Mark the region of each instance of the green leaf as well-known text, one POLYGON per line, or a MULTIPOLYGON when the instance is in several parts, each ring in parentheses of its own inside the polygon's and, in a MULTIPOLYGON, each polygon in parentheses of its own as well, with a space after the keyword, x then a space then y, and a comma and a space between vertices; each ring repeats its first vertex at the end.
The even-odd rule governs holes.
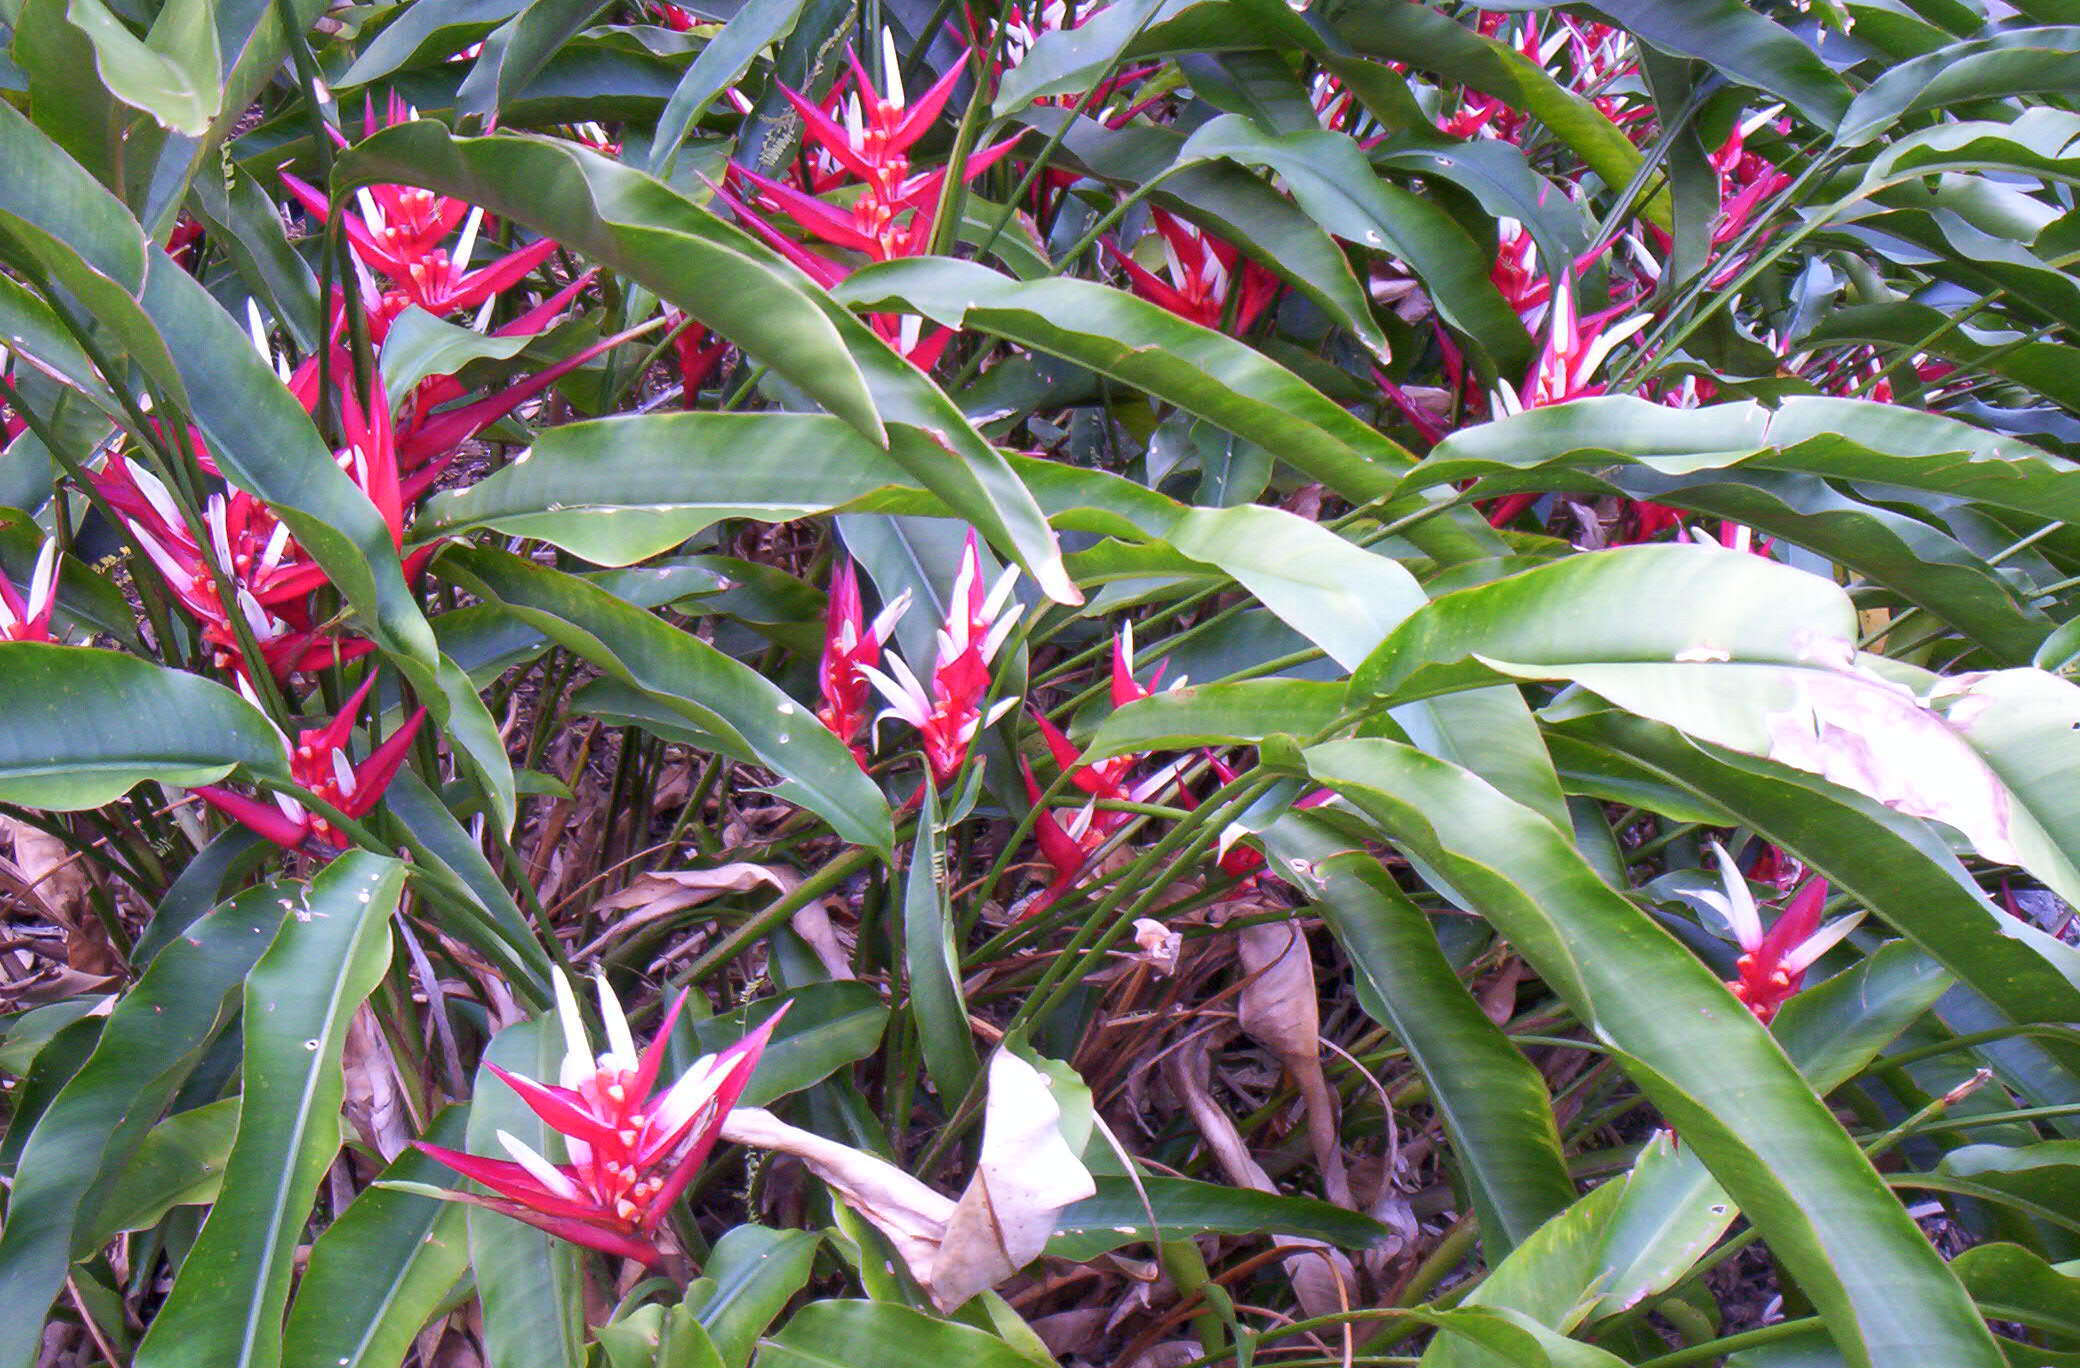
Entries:
POLYGON ((1390 1239, 1391 1231, 1372 1218, 1316 1199, 1287 1196, 1178 1178, 1146 1177, 1139 1180, 1098 1176, 1098 1193, 1062 1210, 1047 1249, 1052 1256, 1084 1262, 1127 1244, 1208 1234, 1255 1235, 1270 1230, 1324 1240, 1347 1249, 1365 1249, 1390 1239), (1157 1230, 1148 1225, 1148 1207, 1154 1208, 1157 1230))
POLYGON ((1172 128, 1136 122, 1118 129, 1049 105, 1018 111, 1018 120, 1048 137, 1062 135, 1053 163, 1082 171, 1124 192, 1146 192, 1152 201, 1228 241, 1290 281, 1378 355, 1387 345, 1349 260, 1324 227, 1268 183, 1239 164, 1220 159, 1183 160, 1187 134, 1172 128))
POLYGON ((1555 668, 1614 662, 1738 661, 1795 663, 1808 659, 1819 642, 1853 642, 1856 616, 1847 596, 1831 581, 1752 555, 1689 543, 1619 547, 1593 556, 1569 557, 1435 599, 1409 616, 1352 674, 1352 695, 1413 699, 1496 680, 1488 660, 1506 660, 1555 668), (1772 605, 1767 615, 1752 611, 1758 601, 1772 605))
POLYGON ((784 38, 797 22, 806 0, 747 0, 710 39, 675 88, 652 133, 648 172, 666 177, 677 152, 686 135, 723 91, 740 79, 761 51, 784 38))
POLYGON ((621 680, 684 716, 722 743, 726 755, 773 769, 782 776, 772 792, 823 817, 843 839, 886 852, 893 843, 893 826, 885 800, 841 742, 773 682, 694 636, 582 580, 500 552, 457 551, 442 557, 445 572, 621 680))
POLYGON ((98 1188, 122 1170, 226 1018, 229 998, 260 958, 294 898, 295 885, 271 884, 250 890, 202 918, 164 948, 110 1014, 95 1048, 26 1133, 0 1240, 0 1298, 14 1313, 0 1319, 0 1365, 27 1368, 39 1355, 41 1313, 63 1286, 98 1188))
POLYGON ((1689 951, 1603 882, 1573 848, 1572 837, 1463 770, 1388 741, 1330 742, 1304 752, 1309 774, 1340 791, 1487 918, 1605 1044, 1737 1201, 1820 1310, 1852 1363, 1886 1363, 1934 1353, 1947 1362, 1989 1367, 2002 1361, 1968 1300, 1865 1158, 1757 1022, 1689 951))
POLYGON ((245 980, 243 1094, 239 1127, 217 1200, 164 1306, 155 1316, 134 1361, 141 1368, 162 1368, 199 1362, 237 1366, 278 1364, 295 1250, 321 1180, 341 1145, 341 1055, 349 1022, 389 964, 389 918, 403 889, 404 865, 386 857, 355 850, 337 858, 313 879, 303 905, 292 910, 276 940, 245 980))
POLYGON ((1642 41, 1679 55, 1701 59, 1733 82, 1755 87, 1785 100, 1812 122, 1830 130, 1843 120, 1851 104, 1848 88, 1806 43, 1738 0, 1597 0, 1597 7, 1642 41))
POLYGON ((488 124, 496 120, 512 99, 538 75, 558 49, 571 38, 606 4, 606 0, 530 0, 527 6, 487 37, 457 94, 457 114, 488 124))
MULTIPOLYGON (((2013 1022, 2080 1020, 2080 985, 2046 956, 2045 937, 1994 907, 1942 840, 1924 823, 1840 790, 1827 790, 1808 777, 1692 743, 1669 727, 1606 713, 1565 722, 1561 730, 1583 746, 1605 749, 1726 810, 1724 816, 1794 853, 1914 942, 1963 983, 1970 985, 2013 1022)), ((2046 1040, 2065 1068, 2080 1078, 2080 1051, 2046 1040)))
POLYGON ((944 832, 938 827, 939 797, 928 779, 904 891, 904 940, 910 1011, 922 1047, 926 1068, 941 1098, 966 1097, 981 1067, 960 986, 960 969, 953 937, 953 920, 944 883, 944 832))
POLYGON ((863 324, 760 243, 661 183, 637 171, 572 146, 508 137, 458 139, 424 121, 391 128, 355 146, 336 168, 336 191, 371 182, 403 182, 454 194, 543 233, 642 286, 733 341, 877 443, 888 442, 883 422, 912 424, 933 434, 928 456, 895 447, 891 454, 1059 601, 1079 602, 1038 508, 996 451, 946 395, 863 324))
MULTIPOLYGON (((583 1271, 578 1247, 490 1209, 471 1206, 465 1212, 469 1257, 484 1315, 484 1344, 490 1368, 583 1368, 587 1360, 583 1345, 583 1271)), ((565 1157, 553 1133, 502 1080, 480 1065, 466 1129, 467 1153, 500 1154, 496 1133, 503 1128, 555 1162, 565 1157)), ((531 1079, 556 1079, 564 1048, 554 1017, 543 1016, 501 1029, 484 1053, 483 1061, 531 1079)))
POLYGON ((1743 401, 1680 410, 1626 396, 1603 396, 1546 408, 1459 430, 1437 446, 1411 479, 1411 486, 1431 487, 1481 477, 1480 494, 1523 488, 1563 487, 1544 474, 1518 483, 1502 473, 1599 467, 1634 462, 1669 476, 1747 465, 1945 493, 2037 517, 2080 522, 2080 465, 1952 418, 1895 405, 1821 397, 1791 397, 1774 409, 1743 401))
MULTIPOLYGON (((815 1085, 838 1070, 874 1054, 881 1044, 891 1010, 874 990, 857 981, 817 982, 791 991, 755 1000, 730 1012, 692 1022, 691 1031, 701 1050, 713 1054, 739 1041, 785 1006, 788 1013, 772 1035, 738 1104, 745 1107, 762 1106, 815 1085)), ((693 1061, 679 1058, 675 1050, 671 1063, 682 1068, 693 1061)))
POLYGON ((2068 92, 2080 78, 2080 28, 2049 26, 2008 30, 1948 46, 1888 68, 1853 98, 1836 131, 1837 142, 1848 147, 1867 144, 1895 127, 1899 119, 1914 113, 1964 102, 2026 94, 2068 92))
POLYGON ((1246 165, 1264 165, 1284 182, 1302 209, 1332 234, 1402 260, 1421 279, 1444 318, 1474 339, 1504 373, 1518 374, 1530 365, 1535 351, 1530 336, 1490 279, 1492 259, 1438 203, 1381 179, 1356 143, 1345 135, 1317 129, 1272 135, 1239 115, 1224 115, 1198 127, 1185 142, 1179 156, 1224 157, 1246 165))
POLYGON ((1425 1078, 1480 1219, 1488 1260, 1492 1265, 1575 1199, 1543 1078, 1475 1002, 1443 953, 1428 919, 1407 897, 1375 857, 1347 849, 1320 827, 1297 816, 1274 826, 1263 837, 1277 867, 1310 899, 1353 962, 1358 1000, 1369 1016, 1392 1030, 1425 1078))
POLYGON ((702 1269, 703 1280, 714 1286, 695 1311, 697 1321, 708 1333, 726 1368, 742 1368, 750 1361, 756 1341, 808 1280, 822 1237, 809 1231, 772 1229, 754 1224, 735 1226, 716 1243, 702 1269))
POLYGON ((194 137, 207 133, 223 92, 214 0, 193 0, 163 8, 146 39, 140 40, 99 0, 68 0, 67 19, 91 40, 101 81, 116 98, 148 114, 162 126, 194 137))
POLYGON ((287 782, 284 744, 263 715, 232 691, 213 682, 111 651, 25 642, 0 643, 0 690, 12 701, 0 719, 0 800, 53 810, 89 809, 107 804, 147 779, 188 787, 221 779, 234 765, 287 782), (181 717, 178 729, 164 727, 162 718, 181 717))
POLYGON ((157 1223, 175 1205, 208 1204, 216 1200, 237 1127, 240 1098, 230 1097, 177 1113, 152 1128, 102 1200, 95 1220, 100 1232, 113 1233, 145 1229, 157 1223))
POLYGON ((940 1320, 895 1303, 823 1299, 804 1307, 774 1336, 760 1342, 755 1362, 758 1368, 916 1368, 920 1365, 958 1364, 963 1368, 1033 1368, 1032 1362, 1001 1340, 966 1325, 940 1320))
MULTIPOLYGON (((365 1188, 312 1245, 308 1269, 300 1283, 285 1334, 284 1368, 386 1368, 403 1360, 413 1340, 468 1271, 464 1206, 378 1186, 365 1188)), ((455 1183, 452 1172, 414 1148, 403 1153, 384 1170, 379 1182, 455 1183)), ((467 1108, 452 1105, 435 1117, 423 1138, 451 1148, 462 1145, 467 1108)))
POLYGON ((1330 730, 1345 713, 1345 687, 1340 683, 1271 678, 1196 685, 1165 690, 1107 713, 1085 749, 1086 762, 1122 755, 1218 744, 1253 743, 1276 733, 1306 738, 1330 730))
POLYGON ((401 68, 418 64, 422 59, 446 57, 488 34, 492 29, 524 8, 530 0, 424 0, 393 11, 392 21, 362 45, 349 68, 332 83, 339 90, 363 86, 401 68))
POLYGON ((978 329, 1067 359, 1172 403, 1260 446, 1347 497, 1361 501, 1386 494, 1413 459, 1404 449, 1359 421, 1296 375, 1232 338, 1189 322, 1150 302, 1094 282, 1059 278, 1022 283, 977 264, 945 258, 915 258, 874 264, 847 277, 834 294, 863 308, 915 311, 947 327, 978 329))

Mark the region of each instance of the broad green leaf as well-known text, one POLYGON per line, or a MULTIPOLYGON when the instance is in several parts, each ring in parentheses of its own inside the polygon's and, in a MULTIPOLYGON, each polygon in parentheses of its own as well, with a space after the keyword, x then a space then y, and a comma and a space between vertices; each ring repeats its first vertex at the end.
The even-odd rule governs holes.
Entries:
MULTIPOLYGON (((856 981, 815 983, 773 996, 760 998, 732 1011, 696 1021, 689 1027, 702 1052, 715 1053, 737 1042, 785 1006, 788 1011, 760 1056, 758 1067, 739 1100, 739 1106, 762 1106, 810 1087, 855 1062, 873 1055, 882 1042, 890 1010, 874 990, 856 981)), ((682 1070, 694 1061, 681 1057, 676 1040, 669 1061, 682 1070)))
POLYGON ((1631 461, 1671 477, 1745 465, 1952 494, 2028 515, 2080 522, 2080 464, 1951 418, 1895 405, 1821 397, 1792 397, 1773 410, 1748 401, 1677 410, 1624 395, 1580 400, 1462 429, 1438 445, 1410 481, 1428 487, 1480 477, 1480 494, 1516 488, 1560 488, 1546 468, 1590 470, 1631 461), (1507 473, 1540 471, 1516 483, 1507 473))
POLYGON ((773 792, 822 816, 843 839, 886 851, 894 836, 886 801, 840 742, 806 709, 765 677, 694 636, 580 579, 497 551, 450 552, 441 562, 446 573, 620 679, 680 713, 723 744, 731 757, 767 766, 782 775, 773 792))
MULTIPOLYGON (((1726 816, 1795 854, 1873 911, 2015 1022, 2080 1020, 2080 985, 2047 957, 2043 934, 1996 909, 1947 846, 1925 823, 1803 776, 1690 742, 1669 727, 1603 712, 1564 723, 1560 731, 1590 751, 1607 750, 1724 809, 1726 816)), ((2065 1068, 2080 1078, 2080 1051, 2047 1040, 2065 1068)))
POLYGON ((436 124, 418 122, 391 128, 356 146, 339 164, 336 190, 372 182, 404 182, 454 194, 547 235, 650 290, 734 342, 877 443, 888 443, 884 422, 913 424, 934 434, 928 455, 892 447, 892 455, 996 546, 1031 572, 1045 594, 1064 602, 1079 601, 1039 510, 1003 460, 948 397, 869 329, 747 233, 727 224, 657 180, 577 147, 509 137, 456 139, 436 124))
POLYGON ((1804 40, 1773 23, 1739 0, 1597 0, 1597 7, 1644 42, 1679 55, 1702 59, 1733 82, 1752 86, 1788 102, 1806 118, 1826 129, 1843 121, 1851 103, 1848 89, 1804 40))
MULTIPOLYGON (((493 1210, 471 1206, 464 1212, 470 1265, 484 1312, 484 1342, 489 1368, 583 1368, 587 1361, 583 1343, 584 1276, 579 1248, 493 1210)), ((496 1132, 505 1129, 554 1161, 564 1159, 559 1140, 509 1087, 481 1066, 475 1080, 464 1149, 473 1154, 501 1155, 496 1132)), ((484 1053, 484 1061, 531 1079, 556 1079, 564 1043, 553 1018, 545 1015, 501 1029, 484 1053)))
POLYGON ((964 1368, 1035 1368, 1031 1361, 1000 1339, 966 1325, 937 1319, 896 1303, 822 1299, 803 1308, 775 1335, 760 1342, 754 1362, 757 1368, 917 1368, 923 1364, 957 1364, 964 1368))
POLYGON ((2009 30, 1954 44, 1886 69, 1852 100, 1836 132, 1837 141, 1850 146, 1866 144, 1893 128, 1902 116, 1963 102, 2024 94, 2068 92, 2080 78, 2080 27, 2047 26, 2009 30))
POLYGON ((389 919, 403 888, 405 866, 386 857, 355 850, 337 858, 313 879, 302 906, 291 909, 279 936, 245 980, 241 1119, 218 1197, 167 1301, 154 1318, 134 1361, 142 1368, 166 1368, 199 1362, 236 1366, 280 1364, 294 1254, 322 1178, 341 1145, 341 1055, 349 1022, 389 965, 389 919))
POLYGON ((1479 247, 1447 212, 1432 200, 1382 180, 1352 138, 1316 128, 1273 136, 1239 115, 1223 115, 1195 129, 1180 151, 1180 157, 1224 157, 1246 165, 1268 167, 1288 188, 1300 206, 1331 234, 1401 260, 1421 279, 1446 320, 1473 337, 1507 375, 1520 373, 1533 361, 1533 341, 1490 279, 1491 253, 1479 247))
POLYGON ((868 309, 908 309, 949 327, 979 329, 1061 357, 1163 398, 1262 447, 1346 496, 1360 501, 1388 493, 1412 458, 1405 450, 1351 416, 1297 376, 1240 342, 1189 322, 1148 301, 1094 282, 1059 278, 1023 283, 973 263, 944 258, 917 258, 870 265, 844 280, 836 295, 868 309))
POLYGON ((904 891, 904 939, 909 1011, 919 1037, 927 1071, 941 1097, 966 1097, 981 1067, 961 990, 958 955, 953 940, 953 919, 943 878, 945 833, 938 826, 939 799, 928 780, 904 891))
MULTIPOLYGON (((2018 1245, 1997 1243, 1968 1248, 1953 1261, 1953 1268, 1990 1320, 2020 1324, 2049 1335, 2069 1353, 2080 1340, 2080 1278, 2047 1264, 2040 1256, 2018 1245)), ((2043 1357, 2017 1343, 2011 1351, 2020 1359, 2043 1357)))
POLYGON ((221 779, 235 765, 285 782, 288 777, 284 743, 258 710, 223 685, 112 651, 26 642, 0 643, 0 689, 11 702, 0 719, 0 800, 55 810, 89 809, 107 804, 147 779, 188 787, 221 779), (163 718, 180 716, 180 728, 166 728, 163 718))
POLYGON ((772 1229, 754 1224, 735 1226, 716 1243, 702 1269, 702 1280, 713 1287, 695 1309, 696 1321, 707 1331, 726 1368, 742 1368, 750 1361, 756 1341, 809 1279, 821 1237, 809 1231, 772 1229))
POLYGON ((1851 1362, 1877 1364, 1935 1352, 1950 1362, 1991 1367, 2001 1359, 1968 1300, 1852 1141, 1758 1023, 1687 949, 1599 879, 1559 829, 1463 770, 1388 741, 1329 742, 1303 753, 1310 775, 1333 786, 1445 879, 1495 927, 1605 1044, 1732 1195, 1829 1321, 1829 1328, 1851 1362))
POLYGON ((1195 685, 1165 690, 1107 713, 1086 747, 1085 760, 1095 761, 1119 755, 1202 746, 1255 742, 1276 733, 1305 738, 1329 731, 1345 713, 1345 687, 1340 683, 1283 679, 1262 679, 1195 685))
POLYGON ((648 170, 652 175, 667 176, 682 140, 720 94, 741 78, 761 51, 788 35, 802 11, 806 0, 751 0, 730 16, 720 32, 712 36, 674 90, 652 133, 648 170))
POLYGON ((100 0, 68 0, 67 19, 91 40, 101 81, 115 97, 153 117, 161 126, 195 137, 207 132, 223 94, 214 0, 193 0, 163 8, 145 40, 138 39, 100 0))
POLYGON ((295 885, 271 884, 248 891, 196 922, 163 949, 110 1015, 95 1049, 37 1118, 20 1150, 4 1230, 0 1230, 0 1298, 14 1313, 0 1319, 0 1365, 28 1368, 39 1355, 41 1312, 60 1291, 82 1237, 99 1186, 124 1167, 227 1017, 228 999, 263 954, 287 910, 299 905, 295 885))
POLYGON ((1056 1257, 1088 1262, 1103 1252, 1130 1244, 1206 1234, 1255 1235, 1270 1230, 1324 1240, 1347 1249, 1365 1249, 1390 1239, 1390 1230, 1372 1218, 1322 1201, 1178 1178, 1142 1177, 1138 1186, 1128 1178, 1097 1176, 1098 1193, 1062 1210, 1047 1252, 1056 1257), (1152 1230, 1147 1220, 1152 1206, 1158 1226, 1152 1230))
POLYGON ((559 47, 576 35, 592 16, 605 6, 606 0, 530 0, 526 7, 491 33, 485 40, 457 94, 458 113, 489 126, 546 65, 559 47))
POLYGON ((1048 137, 1062 136, 1053 162, 1084 172, 1124 192, 1145 192, 1154 202, 1230 242, 1287 279, 1378 355, 1387 345, 1345 252, 1316 219, 1238 162, 1206 157, 1183 158, 1188 135, 1174 128, 1136 122, 1116 130, 1049 105, 1019 111, 1018 120, 1048 137))
POLYGON ((1377 696, 1411 699, 1495 680, 1490 659, 1562 667, 1619 662, 1740 661, 1796 664, 1831 641, 1845 652, 1855 635, 1855 613, 1845 593, 1831 581, 1752 555, 1689 543, 1619 547, 1596 555, 1569 557, 1482 585, 1445 594, 1412 613, 1352 674, 1353 699, 1377 696), (1768 614, 1753 612, 1758 601, 1772 605, 1768 614))
POLYGON ((207 1204, 216 1200, 237 1127, 240 1099, 230 1097, 174 1114, 151 1129, 101 1201, 95 1223, 104 1234, 145 1229, 157 1223, 174 1205, 207 1204))
POLYGON ((534 339, 529 336, 501 336, 464 327, 433 316, 415 305, 409 305, 391 322, 380 352, 380 371, 392 408, 402 408, 414 388, 429 376, 452 376, 472 361, 483 359, 508 360, 520 354, 534 339))
POLYGON ((354 89, 426 58, 446 57, 489 33, 496 25, 519 12, 530 0, 422 0, 394 11, 391 21, 360 47, 351 65, 333 83, 340 89, 354 89))
MULTIPOLYGON (((655 1302, 640 1306, 619 1319, 597 1329, 596 1342, 605 1355, 606 1368, 723 1368, 723 1359, 707 1333, 683 1304, 669 1307, 655 1302)), ((697 1297, 701 1284, 697 1283, 689 1298, 697 1297)))
MULTIPOLYGON (((308 1268, 298 1288, 285 1333, 284 1368, 385 1368, 402 1360, 414 1338, 468 1271, 464 1206, 379 1186, 365 1188, 312 1245, 308 1268)), ((459 1180, 443 1165, 416 1150, 407 1150, 383 1170, 381 1181, 449 1185, 459 1180)), ((467 1108, 454 1105, 435 1117, 423 1138, 452 1148, 462 1145, 467 1108)))
POLYGON ((1373 856, 1348 849, 1321 826, 1297 817, 1274 826, 1264 837, 1276 866, 1310 899, 1353 962, 1358 999, 1368 1014, 1394 1032, 1427 1082, 1479 1215, 1488 1260, 1492 1264, 1574 1200, 1575 1190, 1562 1157, 1557 1129, 1542 1077, 1476 1004, 1444 955, 1429 922, 1373 856))

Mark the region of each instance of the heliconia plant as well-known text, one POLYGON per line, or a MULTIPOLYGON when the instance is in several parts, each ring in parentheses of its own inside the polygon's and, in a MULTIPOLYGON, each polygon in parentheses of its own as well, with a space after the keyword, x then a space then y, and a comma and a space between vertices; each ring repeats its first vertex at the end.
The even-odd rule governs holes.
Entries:
POLYGON ((179 5, 0 5, 0 1356, 0 1368, 585 1368, 1350 1362, 1999 1368, 2075 1357, 2080 986, 2080 391, 2074 388, 2074 17, 2053 0, 1553 5, 1078 0, 958 5, 179 5))

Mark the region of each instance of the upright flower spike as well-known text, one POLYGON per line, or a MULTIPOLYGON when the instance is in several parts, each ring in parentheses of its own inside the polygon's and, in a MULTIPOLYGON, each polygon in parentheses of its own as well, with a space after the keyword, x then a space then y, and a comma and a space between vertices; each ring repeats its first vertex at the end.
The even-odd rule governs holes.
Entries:
POLYGON ((860 732, 869 724, 868 707, 873 692, 863 668, 877 666, 890 632, 909 607, 911 596, 907 589, 885 606, 870 624, 865 620, 855 565, 848 559, 834 576, 826 614, 826 637, 818 668, 818 681, 822 701, 816 712, 818 720, 848 745, 863 770, 867 767, 869 750, 859 739, 860 732))
POLYGON ((1724 893, 1700 892, 1688 895, 1718 910, 1728 921, 1743 952, 1736 965, 1736 978, 1727 985, 1761 1022, 1769 1024, 1783 1004, 1799 991, 1808 968, 1859 924, 1865 914, 1860 912, 1822 927, 1820 921, 1829 886, 1823 878, 1811 878, 1795 892, 1774 924, 1765 931, 1747 881, 1723 846, 1715 840, 1711 843, 1724 883, 1724 893))
MULTIPOLYGON (((300 786, 353 819, 371 812, 403 763, 409 747, 427 712, 420 707, 408 722, 372 750, 359 766, 351 764, 346 751, 356 717, 376 681, 372 671, 335 718, 323 726, 299 731, 297 745, 287 748, 291 776, 300 786)), ((344 848, 344 840, 328 820, 312 813, 287 795, 275 794, 271 805, 215 785, 193 789, 197 796, 255 832, 283 847, 330 855, 344 848)))
POLYGON ((737 1044, 697 1061, 661 1094, 655 1091, 670 1033, 687 997, 684 989, 672 1000, 650 1045, 638 1055, 625 1014, 602 975, 595 980, 609 1049, 594 1057, 570 985, 559 969, 554 976, 558 1013, 567 1046, 555 1086, 486 1065, 564 1140, 569 1160, 559 1165, 503 1129, 497 1137, 510 1159, 492 1159, 415 1141, 417 1148, 500 1195, 487 1199, 456 1193, 454 1199, 484 1205, 580 1245, 662 1267, 669 1253, 658 1228, 717 1141, 723 1121, 748 1083, 784 1008, 737 1044))
POLYGON ((4 575, 0 575, 0 641, 51 641, 50 622, 54 611, 57 580, 57 544, 54 539, 45 538, 28 581, 26 595, 20 595, 4 575))
POLYGON ((937 651, 929 689, 899 655, 888 655, 889 674, 862 662, 858 667, 892 705, 880 716, 901 718, 918 730, 934 780, 944 786, 957 774, 980 727, 992 724, 1018 703, 1016 698, 1001 699, 985 717, 981 706, 991 684, 990 664, 1019 618, 1019 610, 1006 611, 1018 573, 1017 566, 1008 567, 985 592, 976 534, 969 530, 945 623, 937 634, 937 651))
POLYGON ((1222 329, 1233 304, 1233 333, 1245 332, 1278 293, 1278 277, 1225 242, 1212 237, 1158 206, 1152 210, 1152 222, 1163 251, 1167 279, 1141 266, 1109 238, 1101 244, 1126 273, 1132 292, 1207 328, 1222 329))

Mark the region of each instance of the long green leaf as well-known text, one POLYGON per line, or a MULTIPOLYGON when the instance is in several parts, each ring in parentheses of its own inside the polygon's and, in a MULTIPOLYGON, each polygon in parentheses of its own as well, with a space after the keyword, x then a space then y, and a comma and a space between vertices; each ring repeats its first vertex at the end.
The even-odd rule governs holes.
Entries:
POLYGON ((894 841, 888 804, 843 746, 809 711, 765 677, 694 636, 585 581, 498 551, 451 552, 441 563, 445 571, 592 662, 683 715, 721 743, 732 757, 779 771, 775 794, 822 816, 842 838, 886 852, 894 841))
MULTIPOLYGON (((287 1368, 384 1368, 401 1363, 412 1341, 468 1270, 464 1206, 377 1186, 364 1190, 316 1240, 287 1325, 283 1361, 287 1368)), ((409 1149, 384 1169, 382 1180, 439 1185, 455 1181, 451 1172, 430 1157, 409 1149)), ((423 1138, 453 1148, 462 1144, 467 1108, 449 1107, 434 1119, 423 1138)))
POLYGON ((1690 952, 1599 879, 1560 830, 1464 771, 1389 741, 1330 742, 1304 753, 1310 775, 1335 787, 1445 878, 1497 928, 1619 1059, 1737 1201, 1825 1315, 1837 1343, 1852 1363, 1882 1365, 1939 1360, 1988 1368, 2002 1361, 1971 1304, 1862 1154, 1755 1020, 1690 952))
POLYGON ((119 1173, 226 1018, 229 998, 257 962, 294 899, 294 885, 266 885, 243 894, 197 921, 163 950, 111 1014, 94 1051, 26 1133, 0 1240, 0 1299, 11 1311, 0 1319, 0 1364, 26 1368, 38 1359, 43 1308, 59 1293, 98 1188, 119 1173))
POLYGON ((296 1248, 321 1180, 341 1144, 342 1055, 348 1024, 389 963, 388 919, 403 889, 404 865, 388 858, 356 850, 336 859, 312 881, 303 904, 290 910, 280 935, 245 980, 243 1098, 238 1130, 219 1197, 166 1303, 154 1318, 135 1360, 139 1368, 168 1368, 201 1362, 240 1368, 281 1363, 282 1330, 296 1248))
POLYGON ((214 782, 235 766, 287 782, 287 763, 281 739, 258 710, 222 685, 111 651, 27 642, 0 642, 0 689, 10 701, 0 716, 0 800, 60 811, 103 806, 147 779, 185 786, 214 782), (169 716, 182 719, 178 729, 163 724, 169 716))
POLYGON ((339 164, 336 190, 377 181, 400 181, 448 192, 538 230, 648 289, 727 337, 878 443, 887 443, 883 421, 910 423, 934 434, 929 457, 891 450, 916 478, 1032 574, 1044 592, 1067 603, 1077 600, 1041 514, 1002 458, 937 386, 764 245, 653 178, 578 148, 510 137, 456 139, 436 124, 416 122, 385 131, 357 145, 339 164))

